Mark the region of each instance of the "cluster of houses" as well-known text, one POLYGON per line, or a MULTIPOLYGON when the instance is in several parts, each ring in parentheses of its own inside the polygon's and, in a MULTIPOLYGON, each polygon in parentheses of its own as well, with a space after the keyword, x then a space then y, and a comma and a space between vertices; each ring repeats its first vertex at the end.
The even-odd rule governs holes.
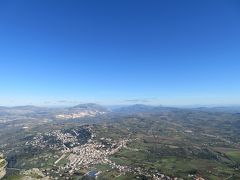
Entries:
MULTIPOLYGON (((107 138, 102 138, 98 140, 90 127, 87 128, 91 133, 91 135, 87 142, 84 144, 79 143, 79 134, 77 130, 71 130, 71 133, 65 131, 57 130, 47 133, 43 134, 39 134, 30 141, 26 142, 27 145, 37 146, 43 148, 47 147, 52 149, 58 151, 60 155, 53 165, 54 169, 49 169, 45 171, 45 175, 50 175, 52 171, 60 177, 64 177, 66 179, 70 179, 70 177, 81 169, 89 169, 89 174, 91 167, 97 164, 109 164, 110 168, 118 171, 120 176, 130 172, 137 175, 143 175, 152 179, 159 180, 179 180, 179 178, 173 178, 160 173, 159 171, 154 172, 150 172, 142 168, 138 167, 125 166, 119 165, 109 159, 112 155, 124 148, 130 150, 132 149, 127 147, 127 142, 132 140, 128 138, 118 140, 118 141, 107 138), (49 138, 52 141, 49 145, 49 138), (60 162, 64 161, 64 163, 60 162)), ((96 178, 101 172, 95 172, 96 178)), ((136 148, 132 150, 137 151, 136 148)))

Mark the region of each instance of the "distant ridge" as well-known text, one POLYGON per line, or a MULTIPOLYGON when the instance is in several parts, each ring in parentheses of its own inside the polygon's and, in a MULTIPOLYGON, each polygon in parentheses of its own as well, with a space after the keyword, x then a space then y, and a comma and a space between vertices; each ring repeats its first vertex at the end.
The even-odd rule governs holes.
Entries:
POLYGON ((59 119, 74 119, 86 117, 94 117, 96 116, 105 114, 109 112, 110 111, 106 108, 100 105, 93 103, 88 103, 84 104, 81 104, 68 108, 63 109, 63 111, 56 115, 56 118, 59 119))
POLYGON ((126 113, 154 113, 159 112, 175 110, 179 109, 180 108, 168 107, 160 106, 156 106, 141 104, 134 104, 136 105, 131 105, 124 107, 119 108, 114 110, 115 112, 126 113))
POLYGON ((92 103, 87 103, 83 104, 79 104, 75 106, 68 108, 73 110, 76 109, 81 109, 94 110, 107 111, 107 108, 104 107, 98 104, 92 103))

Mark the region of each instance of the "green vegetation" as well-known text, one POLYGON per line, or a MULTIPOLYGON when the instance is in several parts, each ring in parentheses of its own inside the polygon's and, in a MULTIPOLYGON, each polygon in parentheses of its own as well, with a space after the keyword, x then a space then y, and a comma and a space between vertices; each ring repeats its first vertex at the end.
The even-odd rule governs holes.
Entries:
MULTIPOLYGON (((116 168, 112 168, 110 164, 102 164, 92 165, 88 168, 84 167, 72 175, 72 179, 83 179, 92 178, 85 175, 91 170, 100 171, 99 179, 115 179, 119 180, 130 179, 144 179, 149 178, 148 174, 160 173, 172 177, 180 177, 184 179, 194 179, 190 176, 199 176, 208 179, 240 179, 240 114, 236 113, 216 112, 212 112, 196 110, 178 110, 175 109, 159 112, 127 114, 122 113, 116 114, 106 115, 101 122, 96 123, 92 126, 95 136, 95 140, 99 142, 104 142, 106 146, 110 146, 107 139, 116 142, 122 139, 128 139, 127 146, 109 157, 110 160, 118 165, 130 167, 130 169, 141 168, 141 173, 126 172, 122 173, 116 168)), ((11 180, 19 179, 21 176, 20 171, 36 168, 53 170, 50 176, 58 176, 54 172, 55 168, 59 166, 64 166, 68 161, 68 153, 57 164, 53 164, 63 153, 57 149, 53 150, 48 148, 33 147, 25 144, 41 132, 47 133, 56 130, 63 130, 70 133, 70 129, 77 126, 83 122, 81 120, 69 121, 64 122, 55 121, 48 122, 47 126, 43 124, 32 125, 30 130, 24 130, 13 127, 0 129, 0 134, 2 138, 0 140, 0 151, 4 151, 8 162, 9 167, 21 169, 13 174, 8 174, 7 178, 11 180)), ((52 145, 56 145, 57 141, 50 138, 48 147, 52 145)), ((0 167, 4 165, 4 161, 0 161, 0 167)), ((84 122, 90 119, 84 119, 84 122)))
POLYGON ((94 166, 96 167, 95 168, 99 171, 107 171, 111 169, 110 165, 108 164, 98 164, 94 166))
POLYGON ((240 150, 235 150, 237 151, 230 151, 225 154, 231 159, 239 163, 240 163, 240 150))

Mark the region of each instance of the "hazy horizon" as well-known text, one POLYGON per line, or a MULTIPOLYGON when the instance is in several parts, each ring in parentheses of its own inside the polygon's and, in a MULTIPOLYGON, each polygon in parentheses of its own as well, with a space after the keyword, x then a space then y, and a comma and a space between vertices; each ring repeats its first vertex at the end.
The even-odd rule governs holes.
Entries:
POLYGON ((79 102, 69 104, 57 103, 48 104, 44 103, 40 104, 35 104, 31 103, 27 104, 14 104, 12 103, 7 105, 1 104, 0 103, 0 107, 10 107, 8 108, 15 107, 33 106, 38 107, 54 108, 67 107, 73 107, 78 105, 87 104, 95 104, 100 105, 106 107, 124 107, 136 105, 143 105, 156 107, 160 106, 165 107, 169 107, 188 108, 198 108, 202 107, 206 108, 225 107, 240 107, 240 104, 157 104, 140 102, 138 103, 133 103, 111 104, 106 104, 98 102, 83 102, 79 101, 79 102))

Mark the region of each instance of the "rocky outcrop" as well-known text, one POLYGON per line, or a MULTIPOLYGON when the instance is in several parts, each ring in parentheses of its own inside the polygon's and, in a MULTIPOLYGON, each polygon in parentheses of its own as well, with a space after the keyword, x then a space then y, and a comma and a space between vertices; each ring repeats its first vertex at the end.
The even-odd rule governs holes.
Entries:
POLYGON ((0 169, 0 179, 2 179, 6 174, 6 169, 0 169))
POLYGON ((0 153, 0 179, 1 179, 6 175, 6 171, 7 161, 4 159, 3 154, 0 153))

